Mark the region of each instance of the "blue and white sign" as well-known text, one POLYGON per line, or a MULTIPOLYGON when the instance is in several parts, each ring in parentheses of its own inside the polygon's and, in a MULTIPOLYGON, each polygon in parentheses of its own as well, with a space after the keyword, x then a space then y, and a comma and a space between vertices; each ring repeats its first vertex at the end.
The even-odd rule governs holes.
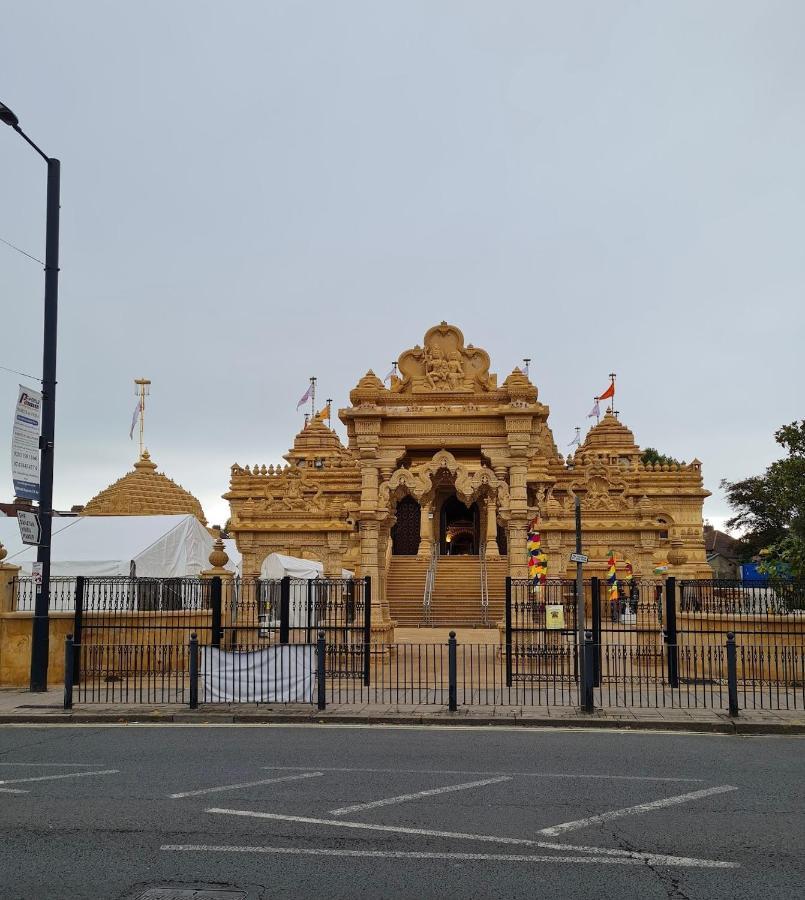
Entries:
POLYGON ((20 385, 15 411, 12 435, 12 475, 15 495, 19 498, 38 501, 40 492, 40 462, 39 441, 41 425, 42 394, 36 390, 20 385))

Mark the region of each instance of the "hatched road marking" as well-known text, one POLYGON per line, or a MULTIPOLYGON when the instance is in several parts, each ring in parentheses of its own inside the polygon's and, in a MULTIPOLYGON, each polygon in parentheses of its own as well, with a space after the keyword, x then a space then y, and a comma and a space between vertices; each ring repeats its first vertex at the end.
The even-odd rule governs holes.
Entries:
POLYGON ((694 801, 715 795, 737 790, 737 787, 726 785, 688 793, 611 811, 577 820, 567 822, 541 829, 539 833, 548 836, 555 836, 570 831, 581 829, 595 824, 630 815, 642 814, 653 810, 694 801))
POLYGON ((484 780, 429 789, 414 793, 406 794, 331 810, 330 814, 335 816, 344 815, 349 813, 397 804, 446 793, 465 790, 513 780, 508 775, 484 780))
POLYGON ((177 793, 167 795, 171 799, 177 799, 233 790, 241 788, 245 788, 268 784, 295 781, 322 776, 323 772, 307 772, 298 774, 271 778, 250 782, 246 782, 200 789, 177 793))
POLYGON ((678 865, 723 868, 736 868, 737 863, 665 855, 661 854, 572 845, 520 838, 493 836, 395 826, 379 825, 334 819, 330 820, 253 811, 218 808, 211 808, 204 811, 211 814, 229 815, 298 823, 419 836, 436 837, 523 846, 593 855, 601 857, 612 857, 634 859, 653 865, 678 865))

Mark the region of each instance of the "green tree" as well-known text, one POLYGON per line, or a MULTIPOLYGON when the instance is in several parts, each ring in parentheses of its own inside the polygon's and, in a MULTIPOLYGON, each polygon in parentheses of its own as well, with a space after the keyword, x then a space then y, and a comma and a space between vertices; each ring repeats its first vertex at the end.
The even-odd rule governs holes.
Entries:
POLYGON ((663 464, 674 465, 672 464, 683 465, 676 458, 660 453, 653 447, 646 447, 641 455, 641 461, 644 465, 653 464, 663 464))
POLYGON ((805 419, 782 427, 775 434, 775 440, 786 450, 786 455, 768 466, 764 474, 749 477, 739 482, 722 481, 721 485, 735 514, 727 523, 727 527, 743 529, 739 550, 744 560, 761 555, 761 569, 773 575, 788 571, 796 577, 805 577, 805 419))

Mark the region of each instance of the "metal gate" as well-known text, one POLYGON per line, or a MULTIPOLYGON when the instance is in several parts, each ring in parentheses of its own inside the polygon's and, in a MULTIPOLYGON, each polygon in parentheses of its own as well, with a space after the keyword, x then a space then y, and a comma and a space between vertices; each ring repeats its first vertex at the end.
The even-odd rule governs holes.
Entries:
POLYGON ((518 681, 577 681, 579 673, 577 639, 577 589, 575 579, 549 579, 543 584, 535 585, 531 580, 506 577, 505 658, 507 687, 518 681))

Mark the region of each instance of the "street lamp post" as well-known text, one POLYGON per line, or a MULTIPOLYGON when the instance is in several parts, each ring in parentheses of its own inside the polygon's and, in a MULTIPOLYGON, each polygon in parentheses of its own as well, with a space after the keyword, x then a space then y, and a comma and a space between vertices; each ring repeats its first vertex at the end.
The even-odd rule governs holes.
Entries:
POLYGON ((32 630, 32 643, 30 677, 30 691, 47 691, 49 640, 49 606, 50 584, 55 416, 59 253, 60 160, 48 157, 20 128, 17 116, 4 104, 0 103, 0 121, 13 128, 47 163, 46 240, 45 269, 42 407, 39 508, 41 536, 36 560, 42 565, 41 582, 37 589, 32 630))

